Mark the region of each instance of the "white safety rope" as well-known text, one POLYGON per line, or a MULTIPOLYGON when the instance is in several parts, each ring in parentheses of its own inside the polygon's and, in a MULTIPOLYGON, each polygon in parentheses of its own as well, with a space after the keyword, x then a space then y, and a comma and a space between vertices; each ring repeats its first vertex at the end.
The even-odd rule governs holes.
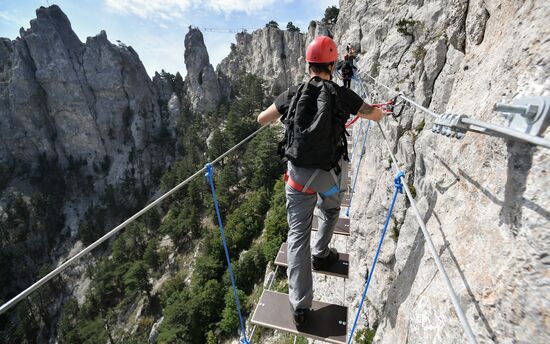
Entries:
MULTIPOLYGON (((190 182, 194 179, 202 174, 206 171, 206 167, 204 167, 167 192, 135 214, 117 226, 87 247, 82 250, 36 282, 22 292, 0 307, 0 314, 2 314, 22 300, 34 291, 53 278, 58 275, 79 259, 116 234, 125 227, 133 222, 139 217, 177 191, 182 187, 190 182)), ((263 126, 211 162, 212 165, 220 161, 229 154, 238 148, 243 144, 255 136, 268 126, 263 126)))

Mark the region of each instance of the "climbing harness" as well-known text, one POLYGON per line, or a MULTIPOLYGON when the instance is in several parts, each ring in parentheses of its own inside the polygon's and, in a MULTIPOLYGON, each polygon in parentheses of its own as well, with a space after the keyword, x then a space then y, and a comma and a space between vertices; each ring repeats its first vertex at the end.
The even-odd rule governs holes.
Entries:
POLYGON ((313 173, 308 180, 305 185, 303 185, 294 180, 288 173, 288 171, 285 172, 283 179, 286 183, 297 191, 312 195, 313 194, 319 193, 321 196, 326 197, 332 196, 340 191, 340 184, 339 180, 336 176, 333 168, 330 172, 335 182, 335 184, 329 189, 323 192, 317 192, 309 187, 320 171, 320 169, 316 169, 313 173))
POLYGON ((286 183, 297 191, 302 192, 308 194, 315 194, 316 192, 310 188, 309 187, 310 182, 305 184, 307 185, 303 185, 297 182, 289 176, 288 171, 285 171, 284 177, 283 179, 285 183, 286 183))
POLYGON ((384 226, 381 234, 377 250, 366 282, 364 288, 362 296, 359 307, 356 313, 355 319, 353 324, 352 329, 348 338, 348 344, 350 344, 352 340, 356 327, 360 313, 362 309, 363 305, 370 283, 381 249, 383 242, 393 211, 396 201, 398 193, 403 193, 403 184, 401 179, 405 176, 403 172, 399 171, 394 179, 394 183, 395 189, 393 194, 391 203, 389 208, 384 226))
POLYGON ((246 335, 246 330, 242 315, 236 286, 232 268, 230 260, 229 252, 227 246, 223 224, 220 213, 219 208, 217 197, 213 180, 213 176, 214 172, 212 164, 209 163, 205 165, 207 171, 205 175, 207 178, 210 185, 214 203, 216 215, 218 220, 219 227, 228 267, 230 278, 232 284, 233 292, 235 300, 243 337, 240 341, 243 344, 249 344, 246 335))

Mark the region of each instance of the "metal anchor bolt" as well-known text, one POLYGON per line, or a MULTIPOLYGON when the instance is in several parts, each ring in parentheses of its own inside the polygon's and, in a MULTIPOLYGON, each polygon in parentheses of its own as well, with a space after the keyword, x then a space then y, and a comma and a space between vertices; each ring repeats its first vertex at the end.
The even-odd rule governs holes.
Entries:
MULTIPOLYGON (((532 104, 521 106, 523 105, 512 105, 501 103, 496 103, 493 110, 507 114, 520 114, 520 115, 528 118, 532 118, 536 115, 538 110, 538 106, 532 104)), ((508 117, 510 116, 505 116, 508 117)))

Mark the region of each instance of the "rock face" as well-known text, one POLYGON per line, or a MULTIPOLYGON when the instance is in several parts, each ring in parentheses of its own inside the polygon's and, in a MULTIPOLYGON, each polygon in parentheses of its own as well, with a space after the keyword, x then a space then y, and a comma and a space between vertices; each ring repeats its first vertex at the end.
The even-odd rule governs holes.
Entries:
POLYGON ((277 95, 289 87, 307 79, 308 75, 305 59, 305 51, 308 43, 319 34, 328 35, 330 32, 327 27, 319 22, 311 21, 307 34, 294 31, 286 31, 273 27, 266 27, 251 33, 243 32, 236 34, 237 43, 232 45, 230 54, 218 65, 217 70, 223 93, 226 98, 231 94, 231 86, 242 73, 253 73, 266 81, 267 93, 277 95))
POLYGON ((0 39, 0 206, 4 205, 3 190, 14 190, 29 195, 34 191, 29 181, 31 177, 40 177, 44 164, 58 168, 63 177, 68 177, 75 168, 79 175, 74 184, 67 184, 65 190, 63 209, 66 220, 65 230, 75 237, 82 216, 104 193, 107 187, 121 185, 124 181, 139 180, 138 188, 142 186, 146 189, 158 183, 153 172, 166 169, 173 159, 173 134, 169 129, 174 126, 176 111, 161 111, 158 102, 165 98, 169 104, 173 96, 172 90, 160 79, 153 84, 134 49, 122 44, 117 46, 110 43, 104 31, 82 43, 72 30, 70 22, 60 8, 54 5, 47 8, 41 7, 36 12, 37 18, 32 20, 30 30, 21 30, 20 37, 13 41, 4 38, 0 39))
POLYGON ((94 173, 93 165, 101 163, 107 156, 113 161, 105 182, 112 183, 118 179, 120 171, 129 166, 128 155, 131 150, 135 151, 140 166, 136 171, 140 178, 147 177, 153 165, 166 163, 154 141, 160 133, 163 123, 157 102, 159 98, 158 91, 148 77, 143 66, 134 50, 130 47, 112 45, 104 32, 89 38, 84 45, 74 33, 66 17, 56 5, 46 8, 37 9, 37 18, 31 21, 31 28, 21 32, 21 37, 13 41, 2 39, 1 51, 3 72, 0 87, 0 97, 4 105, 0 109, 1 124, 0 129, 0 163, 4 166, 9 166, 13 176, 25 172, 37 162, 39 156, 58 160, 62 166, 67 166, 70 159, 86 161, 85 172, 94 173))
POLYGON ((231 82, 235 82, 239 75, 245 72, 254 74, 264 79, 269 93, 277 94, 303 79, 304 74, 302 66, 304 62, 304 55, 305 35, 298 32, 286 31, 271 27, 266 27, 252 33, 242 32, 236 35, 236 44, 232 45, 230 54, 217 67, 218 74, 223 82, 224 93, 229 94, 231 82))
POLYGON ((209 61, 208 53, 204 44, 203 36, 199 29, 190 27, 185 39, 185 61, 187 72, 186 80, 187 90, 187 95, 189 98, 192 110, 198 113, 215 111, 221 102, 221 94, 217 76, 212 66, 209 61))
MULTIPOLYGON (((432 117, 410 106, 398 121, 388 117, 382 123, 409 185, 414 186, 415 198, 437 250, 458 295, 460 303, 479 343, 550 343, 549 301, 550 199, 548 176, 550 165, 550 151, 521 143, 469 132, 461 142, 431 133, 432 117)), ((361 53, 357 62, 373 102, 380 102, 394 95, 369 80, 365 74, 370 74, 392 89, 398 89, 436 112, 450 111, 462 113, 487 122, 500 123, 499 115, 492 111, 492 106, 503 98, 509 100, 518 95, 550 95, 550 27, 547 22, 550 4, 546 2, 504 2, 487 0, 483 1, 455 1, 450 5, 443 1, 406 1, 398 7, 385 1, 340 1, 340 15, 333 33, 341 48, 351 42, 361 53)), ((466 343, 466 338, 444 284, 406 197, 400 194, 370 286, 359 325, 377 328, 374 343, 466 343)), ((365 156, 358 170, 358 180, 352 204, 351 239, 336 238, 336 247, 351 254, 350 279, 345 283, 330 277, 315 277, 315 298, 350 306, 348 319, 353 319, 360 300, 366 269, 370 269, 393 191, 394 171, 379 128, 375 125, 370 128, 365 156)), ((356 123, 353 135, 362 138, 362 128, 356 123)), ((357 153, 353 162, 356 170, 358 162, 357 153)), ((550 130, 543 135, 550 139, 550 130)))

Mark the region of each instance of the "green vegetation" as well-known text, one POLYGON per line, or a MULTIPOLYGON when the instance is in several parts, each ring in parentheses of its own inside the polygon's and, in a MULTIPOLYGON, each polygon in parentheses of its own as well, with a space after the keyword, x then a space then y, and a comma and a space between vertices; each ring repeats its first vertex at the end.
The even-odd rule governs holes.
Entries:
POLYGON ((300 32, 300 29, 291 22, 288 22, 286 27, 287 29, 287 31, 294 32, 300 32))
POLYGON ((413 31, 416 25, 420 24, 420 22, 412 19, 413 18, 406 19, 404 18, 399 20, 396 24, 397 30, 401 35, 406 36, 414 37, 413 31))
POLYGON ((264 238, 264 243, 262 247, 265 257, 271 258, 276 256, 281 244, 286 240, 288 226, 286 218, 286 199, 284 191, 285 184, 282 180, 278 180, 274 186, 270 209, 265 219, 264 238))
POLYGON ((357 331, 355 335, 355 342, 359 344, 372 344, 374 338, 376 334, 376 329, 372 329, 365 328, 357 330, 357 331))
POLYGON ((417 195, 415 187, 412 180, 411 180, 408 184, 411 194, 412 197, 415 198, 416 198, 416 194, 417 195))
MULTIPOLYGON (((232 288, 228 288, 224 298, 225 302, 225 308, 223 309, 221 322, 220 320, 219 325, 219 329, 225 337, 230 337, 235 334, 235 329, 240 326, 234 295, 232 288)), ((238 295, 241 306, 246 304, 246 296, 243 291, 237 290, 238 295)))
MULTIPOLYGON (((159 229, 160 221, 158 210, 152 209, 140 219, 127 227, 113 243, 111 256, 103 258, 93 267, 88 272, 92 280, 91 289, 84 304, 80 307, 73 301, 69 300, 63 309, 59 325, 59 335, 63 343, 90 343, 97 337, 90 334, 96 331, 99 338, 110 338, 117 332, 110 329, 116 319, 115 315, 133 303, 143 295, 146 299, 146 308, 147 312, 155 313, 157 301, 155 296, 150 295, 151 287, 148 277, 158 268, 158 252, 151 253, 151 247, 158 247, 158 242, 155 237, 159 229)), ((145 331, 142 335, 149 335, 145 331)), ((119 343, 113 339, 112 343, 119 343)))
MULTIPOLYGON (((59 337, 64 344, 86 342, 86 335, 94 329, 98 331, 98 338, 114 342, 145 342, 152 323, 162 315, 165 319, 159 329, 158 343, 217 343, 219 339, 235 336, 239 326, 224 253, 209 187, 204 178, 198 178, 180 189, 162 209, 142 218, 125 229, 112 244, 112 255, 101 259, 89 272, 92 279, 91 291, 81 307, 70 301, 64 307, 59 329, 59 337), (189 243, 201 242, 189 284, 189 276, 182 271, 164 284, 160 294, 153 294, 149 278, 159 277, 159 271, 166 262, 158 240, 166 235, 173 241, 175 251, 181 253, 189 249, 189 243), (121 315, 127 313, 140 300, 144 300, 142 331, 124 338, 112 328, 121 315)), ((284 183, 276 181, 282 173, 282 166, 277 155, 277 131, 273 128, 267 128, 249 142, 215 165, 214 180, 243 313, 248 314, 252 308, 247 299, 263 277, 267 262, 273 258, 287 232, 284 192, 284 183)), ((201 116, 182 115, 179 150, 183 156, 161 179, 162 188, 166 190, 173 187, 257 129, 255 114, 267 105, 263 81, 254 75, 242 75, 232 103, 223 105, 217 113, 201 116), (204 141, 209 136, 208 146, 204 141)), ((84 241, 95 240, 94 232, 110 215, 105 208, 91 209, 80 233, 84 241)), ((116 208, 116 190, 112 187, 106 192, 105 203, 116 208)))
POLYGON ((419 45, 421 46, 417 46, 413 51, 413 55, 415 59, 417 62, 423 60, 427 52, 425 48, 426 47, 419 45))
POLYGON ((266 27, 277 28, 278 30, 279 26, 279 25, 276 21, 272 20, 268 22, 265 26, 266 27))
POLYGON ((4 190, 8 183, 11 177, 11 174, 8 167, 6 166, 0 165, 0 192, 4 190))
POLYGON ((417 132, 419 132, 423 130, 425 126, 426 122, 425 123, 425 119, 422 119, 421 121, 416 128, 417 132))
POLYGON ((339 13, 339 9, 335 6, 330 6, 326 8, 324 16, 323 20, 321 21, 325 24, 335 24, 337 21, 339 13))
MULTIPOLYGON (((58 207, 59 199, 55 196, 51 196, 41 192, 35 192, 29 197, 24 197, 20 194, 14 192, 5 194, 5 203, 0 210, 0 283, 2 287, 0 294, 0 300, 7 300, 15 296, 21 289, 20 284, 29 285, 36 279, 46 274, 50 268, 48 258, 43 256, 43 252, 48 252, 55 247, 57 237, 64 223, 64 217, 58 207), (28 272, 25 276, 20 276, 19 271, 28 272)), ((19 304, 12 313, 0 317, 0 338, 9 334, 10 342, 34 342, 40 330, 47 336, 52 320, 49 316, 49 308, 53 300, 48 296, 61 291, 61 280, 56 278, 31 295, 27 300, 19 304)))

